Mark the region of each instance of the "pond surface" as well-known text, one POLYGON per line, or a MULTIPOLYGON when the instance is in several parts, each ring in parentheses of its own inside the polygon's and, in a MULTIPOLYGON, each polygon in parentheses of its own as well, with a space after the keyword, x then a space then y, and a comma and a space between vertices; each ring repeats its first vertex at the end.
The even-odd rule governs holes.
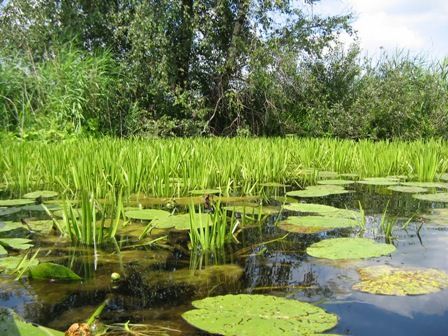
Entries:
MULTIPOLYGON (((235 242, 222 251, 205 255, 192 254, 188 249, 186 234, 169 234, 169 243, 161 246, 127 248, 123 241, 98 252, 98 257, 94 257, 93 249, 84 247, 76 248, 55 236, 33 237, 40 248, 39 260, 55 262, 68 266, 86 280, 72 283, 26 280, 14 281, 13 277, 0 274, 0 306, 12 308, 26 319, 55 329, 66 330, 72 323, 86 320, 105 299, 109 301, 101 317, 101 323, 109 324, 130 322, 134 324, 150 325, 142 335, 209 335, 185 323, 181 316, 183 312, 192 309, 191 301, 206 297, 231 293, 268 294, 313 303, 339 316, 339 324, 328 333, 344 335, 407 335, 448 335, 448 289, 432 294, 404 297, 376 295, 354 291, 351 287, 359 281, 358 268, 373 265, 383 265, 433 268, 448 272, 448 227, 420 216, 430 213, 435 208, 443 208, 445 204, 419 201, 410 194, 390 191, 383 187, 357 185, 348 187, 356 192, 316 198, 296 199, 290 198, 286 201, 316 203, 357 210, 361 201, 367 218, 366 229, 338 229, 324 233, 306 234, 287 233, 276 226, 276 221, 295 213, 285 212, 267 217, 262 223, 247 226, 236 235, 239 243, 235 242), (398 248, 392 255, 360 261, 331 261, 307 256, 305 249, 312 244, 326 238, 359 236, 385 243, 385 238, 379 227, 385 207, 389 216, 397 217, 398 225, 394 227, 392 243, 398 248), (113 271, 122 274, 122 281, 111 284, 110 276, 113 271), (412 220, 405 229, 400 228, 412 215, 412 220)), ((278 196, 286 191, 281 188, 268 193, 263 200, 271 207, 281 207, 278 196)), ((40 213, 21 212, 12 215, 0 217, 1 221, 44 216, 40 213)))

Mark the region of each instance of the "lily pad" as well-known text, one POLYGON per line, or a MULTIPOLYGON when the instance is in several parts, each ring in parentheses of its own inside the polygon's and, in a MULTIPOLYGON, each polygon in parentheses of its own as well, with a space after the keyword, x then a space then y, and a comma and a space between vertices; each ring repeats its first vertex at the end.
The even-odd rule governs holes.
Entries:
MULTIPOLYGON (((35 211, 44 212, 46 211, 42 204, 33 204, 31 205, 27 205, 20 208, 20 210, 25 211, 35 211)), ((61 206, 57 204, 46 204, 45 207, 50 211, 57 211, 61 210, 61 206)))
POLYGON ((352 180, 334 179, 325 179, 327 180, 323 180, 317 181, 318 184, 323 185, 347 185, 355 183, 356 182, 352 180))
POLYGON ((38 280, 46 280, 50 279, 59 280, 69 280, 73 281, 82 280, 82 278, 70 269, 62 265, 51 263, 42 263, 38 265, 30 268, 30 274, 31 278, 38 280))
POLYGON ((413 187, 428 188, 443 188, 448 189, 448 185, 447 183, 435 182, 403 182, 402 185, 407 186, 413 187))
POLYGON ((385 177, 388 179, 392 179, 402 181, 404 181, 410 178, 410 176, 402 175, 390 175, 385 177))
POLYGON ((443 289, 448 288, 448 275, 444 272, 434 269, 412 268, 397 268, 385 265, 373 266, 359 269, 358 271, 361 277, 361 281, 353 286, 353 289, 373 294, 402 296, 411 295, 420 295, 438 292, 443 289))
POLYGON ((43 190, 41 191, 36 191, 25 194, 25 195, 22 196, 27 199, 34 199, 38 198, 47 199, 53 198, 59 195, 58 194, 58 193, 54 191, 51 191, 43 190))
POLYGON ((0 237, 8 237, 20 235, 25 234, 29 232, 26 228, 22 223, 12 222, 0 222, 0 237))
POLYGON ((296 197, 301 197, 305 198, 310 197, 322 197, 331 195, 336 194, 343 194, 351 192, 347 190, 340 186, 330 185, 320 185, 318 186, 310 186, 303 190, 300 190, 290 191, 286 193, 287 196, 296 197))
POLYGON ((33 323, 29 323, 25 321, 12 310, 6 308, 0 307, 0 331, 1 335, 20 336, 64 336, 64 333, 59 331, 44 327, 33 323))
POLYGON ((290 204, 284 205, 284 209, 289 211, 293 211, 305 213, 312 213, 317 214, 321 216, 334 217, 339 217, 350 218, 355 219, 360 217, 359 213, 355 211, 346 209, 342 209, 331 206, 321 204, 307 203, 292 203, 290 204))
POLYGON ((307 253, 313 257, 330 259, 334 260, 343 259, 361 259, 377 257, 390 254, 395 251, 395 247, 390 244, 377 243, 372 240, 364 238, 336 238, 332 239, 327 239, 313 244, 307 248, 307 253))
POLYGON ((26 199, 9 199, 7 200, 0 200, 0 207, 13 207, 31 204, 35 203, 34 202, 34 200, 26 199))
POLYGON ((17 213, 21 211, 21 209, 16 207, 11 207, 7 208, 1 208, 0 211, 0 217, 3 216, 8 216, 17 213))
POLYGON ((216 194, 220 194, 221 192, 221 190, 219 189, 202 189, 198 190, 192 190, 188 192, 192 195, 204 195, 211 194, 209 195, 216 194))
POLYGON ((29 228, 30 226, 31 230, 38 232, 42 234, 47 234, 51 232, 54 224, 52 220, 36 220, 32 221, 27 221, 29 228))
POLYGON ((275 208, 271 207, 261 207, 257 205, 250 204, 244 205, 229 206, 222 208, 230 212, 234 213, 238 213, 255 216, 256 215, 260 215, 265 216, 275 214, 280 212, 280 209, 275 208))
POLYGON ((350 179, 356 179, 360 176, 358 174, 352 173, 342 173, 344 174, 340 174, 339 177, 350 179))
MULTIPOLYGON (((59 209, 61 210, 54 210, 56 211, 52 212, 52 215, 58 218, 61 218, 61 220, 64 216, 64 209, 59 209)), ((82 213, 81 209, 79 209, 75 208, 74 210, 73 208, 73 214, 75 217, 76 218, 81 218, 82 214, 82 213)))
POLYGON ((306 234, 311 233, 323 232, 340 228, 345 228, 357 226, 358 222, 357 220, 346 218, 331 217, 317 216, 290 216, 285 220, 279 223, 279 227, 284 230, 291 232, 298 233, 302 233, 306 234))
POLYGON ((182 206, 188 206, 192 204, 196 205, 199 204, 203 204, 204 200, 203 196, 191 196, 175 198, 167 197, 149 197, 143 196, 138 198, 134 195, 128 205, 135 206, 151 207, 159 205, 162 205, 169 208, 179 205, 182 206))
MULTIPOLYGON (((11 257, 6 257, 0 258, 0 269, 7 270, 15 270, 18 266, 23 260, 23 256, 9 256, 11 257)), ((30 266, 34 266, 38 265, 39 261, 37 259, 33 259, 31 262, 30 260, 26 261, 26 265, 30 266)))
POLYGON ((170 216, 170 213, 166 211, 157 209, 143 209, 139 210, 134 210, 126 211, 125 214, 126 217, 136 220, 144 220, 148 221, 152 220, 159 219, 170 216))
POLYGON ((185 312, 182 316, 187 322, 210 333, 230 336, 287 335, 314 335, 333 328, 337 323, 338 319, 336 315, 325 312, 323 309, 308 303, 272 296, 239 294, 241 295, 229 295, 212 297, 191 302, 196 309, 185 312))
POLYGON ((340 175, 336 172, 332 171, 318 171, 317 176, 319 177, 317 178, 328 179, 326 178, 330 179, 338 177, 340 175))
MULTIPOLYGON (((152 223, 156 228, 163 229, 175 228, 177 230, 190 230, 190 215, 188 212, 187 214, 175 215, 155 219, 152 223)), ((212 225, 212 219, 210 215, 206 213, 198 214, 196 212, 193 216, 194 220, 198 223, 201 221, 203 226, 207 225, 212 225)))
POLYGON ((399 184, 399 179, 397 178, 386 178, 378 177, 374 177, 372 178, 366 178, 356 182, 358 183, 367 185, 384 186, 388 186, 395 185, 399 184))
POLYGON ((435 193, 433 194, 414 194, 413 197, 420 200, 434 202, 448 203, 448 193, 435 193))
POLYGON ((390 186, 386 189, 398 192, 413 193, 423 193, 428 191, 428 189, 416 186, 408 186, 397 185, 393 186, 390 186))
POLYGON ((0 241, 0 245, 11 248, 11 249, 20 250, 24 250, 29 248, 33 246, 33 244, 29 244, 33 241, 32 240, 23 238, 1 238, 0 241))

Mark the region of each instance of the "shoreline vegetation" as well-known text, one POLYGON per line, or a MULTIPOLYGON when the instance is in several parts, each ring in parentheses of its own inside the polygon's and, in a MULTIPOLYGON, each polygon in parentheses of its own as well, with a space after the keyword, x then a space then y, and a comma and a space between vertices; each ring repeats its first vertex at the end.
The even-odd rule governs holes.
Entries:
POLYGON ((403 180, 429 182, 447 178, 448 162, 448 144, 445 140, 393 141, 359 141, 328 139, 289 138, 183 138, 161 139, 80 139, 51 143, 29 141, 21 143, 14 140, 3 140, 0 149, 0 182, 4 189, 21 194, 41 188, 74 195, 81 190, 92 192, 98 197, 105 196, 111 189, 120 190, 127 196, 137 193, 154 196, 182 196, 194 194, 193 190, 216 189, 222 194, 257 194, 259 189, 271 182, 304 185, 314 184, 318 179, 333 178, 339 174, 339 178, 361 179, 371 177, 399 176, 403 180))
POLYGON ((434 60, 402 50, 392 54, 383 52, 375 59, 363 56, 351 25, 354 19, 350 14, 329 16, 309 15, 309 5, 286 1, 237 0, 204 2, 186 1, 116 1, 111 4, 100 1, 72 1, 68 2, 8 0, 0 8, 0 131, 12 133, 22 139, 60 140, 65 138, 91 136, 145 137, 234 136, 281 136, 292 134, 303 137, 333 137, 353 139, 393 139, 448 138, 448 58, 434 60), (339 36, 352 36, 353 45, 344 45, 339 36))

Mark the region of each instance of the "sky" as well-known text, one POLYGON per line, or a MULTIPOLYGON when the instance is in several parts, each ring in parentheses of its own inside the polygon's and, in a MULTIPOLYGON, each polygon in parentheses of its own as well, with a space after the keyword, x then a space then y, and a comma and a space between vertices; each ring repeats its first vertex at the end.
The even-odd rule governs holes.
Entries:
POLYGON ((372 57, 378 56, 382 50, 393 53, 399 50, 403 50, 436 60, 440 60, 448 56, 448 0, 326 0, 322 0, 315 4, 313 9, 315 14, 331 15, 351 12, 354 14, 353 27, 358 32, 359 42, 364 53, 372 57))

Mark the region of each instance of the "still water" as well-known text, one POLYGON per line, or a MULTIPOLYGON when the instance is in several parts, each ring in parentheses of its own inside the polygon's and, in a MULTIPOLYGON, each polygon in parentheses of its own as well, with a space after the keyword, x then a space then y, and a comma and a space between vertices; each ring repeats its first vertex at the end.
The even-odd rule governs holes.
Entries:
MULTIPOLYGON (((366 294, 352 290, 352 285, 359 281, 357 268, 372 265, 410 266, 434 268, 448 272, 448 226, 440 225, 420 217, 434 208, 443 207, 443 203, 433 203, 416 200, 409 194, 389 191, 384 187, 358 186, 353 193, 301 200, 287 199, 292 202, 304 201, 357 210, 361 201, 367 217, 366 230, 344 229, 308 235, 291 233, 282 239, 286 233, 275 225, 276 221, 291 214, 286 212, 268 217, 261 224, 249 225, 237 235, 238 240, 222 251, 202 256, 190 253, 186 237, 181 234, 170 234, 167 244, 157 247, 126 247, 124 235, 118 245, 99 251, 96 259, 91 248, 77 248, 54 236, 37 238, 37 244, 40 248, 39 260, 60 263, 68 266, 85 279, 81 282, 68 283, 26 280, 14 281, 11 277, 0 274, 0 306, 12 308, 26 319, 55 329, 66 330, 72 323, 86 320, 107 297, 108 303, 98 323, 110 324, 130 322, 141 325, 142 335, 207 335, 184 322, 180 314, 192 308, 191 301, 205 297, 231 293, 268 294, 313 303, 339 316, 339 324, 328 333, 344 335, 448 336, 448 290, 426 295, 401 297, 366 294), (385 239, 378 228, 385 207, 389 216, 393 216, 402 224, 412 216, 410 224, 403 230, 398 224, 393 231, 393 243, 398 250, 391 255, 367 260, 337 262, 309 257, 304 250, 316 241, 332 237, 364 236, 383 243, 385 239), (113 285, 109 279, 112 272, 122 273, 122 281, 113 285)), ((274 207, 282 205, 278 198, 285 190, 276 190, 264 197, 264 202, 274 207)), ((19 219, 26 215, 19 213, 0 218, 1 221, 19 219)), ((27 216, 40 217, 35 213, 26 213, 27 216)))

